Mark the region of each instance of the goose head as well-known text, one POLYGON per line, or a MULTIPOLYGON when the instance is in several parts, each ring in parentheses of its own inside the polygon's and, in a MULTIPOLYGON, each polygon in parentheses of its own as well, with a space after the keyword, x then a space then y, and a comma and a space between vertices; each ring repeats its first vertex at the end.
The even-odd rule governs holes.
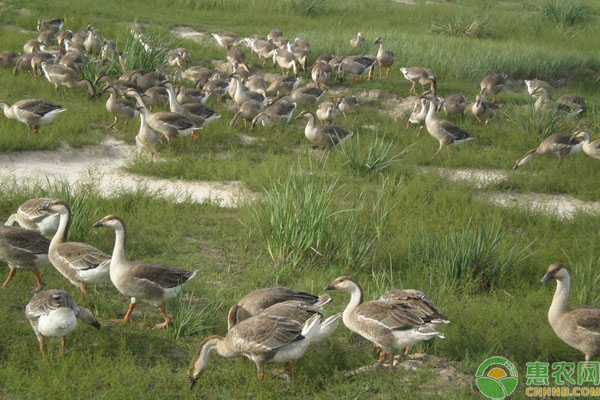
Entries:
POLYGON ((383 44, 383 39, 380 37, 378 37, 374 42, 374 44, 383 44))
POLYGON ((325 287, 325 290, 336 290, 349 292, 353 292, 357 290, 361 290, 360 285, 349 276, 342 276, 337 278, 329 285, 325 287))
POLYGON ((295 119, 308 118, 314 118, 314 115, 309 111, 303 111, 295 117, 295 119))
POLYGON ((544 283, 554 279, 558 281, 561 281, 569 278, 569 275, 564 265, 559 262, 555 262, 549 266, 545 274, 541 280, 544 283))
POLYGON ((40 211, 49 211, 54 213, 63 214, 70 214, 71 210, 68 204, 65 202, 61 200, 55 200, 41 205, 38 209, 40 211))
POLYGON ((584 142, 589 142, 590 140, 590 133, 584 130, 578 130, 573 133, 572 138, 575 138, 580 140, 584 142))
POLYGON ((115 230, 122 229, 124 228, 124 224, 123 220, 119 217, 114 215, 108 215, 92 225, 94 227, 106 227, 115 230))

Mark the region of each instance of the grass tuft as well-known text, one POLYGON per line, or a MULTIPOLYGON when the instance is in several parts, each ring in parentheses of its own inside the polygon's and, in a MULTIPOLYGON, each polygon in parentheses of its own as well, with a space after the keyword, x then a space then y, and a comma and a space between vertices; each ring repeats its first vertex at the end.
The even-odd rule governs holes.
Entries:
POLYGON ((174 310, 173 315, 172 335, 175 340, 179 339, 180 337, 201 335, 208 331, 212 330, 218 326, 218 318, 219 312, 222 307, 222 303, 218 303, 214 301, 209 301, 202 307, 197 304, 198 299, 194 297, 193 291, 186 295, 182 289, 172 301, 169 308, 174 310))
POLYGON ((574 0, 552 0, 545 4, 542 9, 543 15, 548 18, 561 25, 570 27, 580 23, 587 22, 593 13, 592 9, 580 1, 574 0))
POLYGON ((320 14, 324 12, 327 6, 328 0, 290 0, 292 5, 297 13, 301 15, 315 15, 320 14))
POLYGON ((340 148, 340 153, 343 160, 341 163, 362 174, 379 173, 385 172, 404 160, 412 145, 397 153, 392 152, 393 146, 392 142, 386 143, 385 136, 378 135, 365 146, 362 143, 359 135, 357 134, 355 139, 345 142, 340 148))
POLYGON ((499 36, 493 29, 489 27, 489 19, 480 17, 477 17, 473 20, 468 19, 461 17, 455 16, 447 22, 443 22, 433 23, 430 27, 430 32, 438 34, 443 34, 449 36, 461 36, 473 38, 495 38, 499 36))

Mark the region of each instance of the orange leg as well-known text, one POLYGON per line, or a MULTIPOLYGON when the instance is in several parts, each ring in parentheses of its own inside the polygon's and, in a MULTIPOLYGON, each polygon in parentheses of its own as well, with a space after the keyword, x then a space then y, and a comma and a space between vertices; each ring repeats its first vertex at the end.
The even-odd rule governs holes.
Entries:
POLYGON ((126 323, 130 322, 130 318, 132 313, 136 306, 136 304, 135 300, 132 300, 129 305, 128 311, 123 319, 113 319, 109 320, 112 322, 121 323, 126 323))
POLYGON ((286 380, 288 383, 291 382, 293 374, 293 362, 291 361, 289 361, 285 363, 285 368, 286 380))
POLYGON ((263 379, 264 381, 264 375, 265 377, 264 370, 263 371, 262 369, 258 371, 258 379, 262 381, 263 379))
POLYGON ((391 352, 387 354, 388 356, 389 361, 390 365, 390 368, 394 368, 394 356, 393 352, 391 352))
POLYGON ((85 284, 81 284, 80 287, 81 292, 86 296, 88 295, 87 289, 87 285, 85 284))
POLYGON ((410 121, 407 120, 406 126, 406 130, 407 132, 410 126, 410 121))
POLYGON ((389 76, 390 70, 389 66, 386 71, 386 73, 385 77, 388 78, 389 76))
POLYGON ((411 346, 407 346, 404 350, 404 356, 408 356, 409 353, 411 349, 411 346))
POLYGON ((386 353, 381 349, 380 348, 378 363, 382 365, 386 358, 386 353))
POLYGON ((61 356, 65 356, 63 355, 68 354, 68 350, 66 350, 67 341, 65 337, 63 337, 61 341, 61 356))
POLYGON ((2 288, 4 288, 8 286, 12 280, 16 272, 16 268, 10 266, 10 270, 7 278, 4 283, 3 282, 2 288))
POLYGON ((159 309, 160 311, 163 316, 164 320, 164 322, 156 325, 153 327, 156 329, 161 329, 167 327, 167 325, 171 323, 173 321, 172 320, 167 314, 164 306, 160 304, 159 309))
POLYGON ((34 274, 36 278, 37 287, 33 290, 36 292, 37 292, 41 290, 44 284, 44 283, 42 280, 39 270, 35 269, 37 270, 32 271, 34 274))
POLYGON ((380 66, 379 71, 379 79, 382 79, 382 69, 380 66))
POLYGON ((422 124, 419 128, 418 132, 416 136, 417 136, 417 138, 419 137, 422 131, 423 127, 422 124))
POLYGON ((44 338, 42 337, 40 337, 40 341, 39 346, 40 352, 44 358, 46 358, 45 345, 44 338))

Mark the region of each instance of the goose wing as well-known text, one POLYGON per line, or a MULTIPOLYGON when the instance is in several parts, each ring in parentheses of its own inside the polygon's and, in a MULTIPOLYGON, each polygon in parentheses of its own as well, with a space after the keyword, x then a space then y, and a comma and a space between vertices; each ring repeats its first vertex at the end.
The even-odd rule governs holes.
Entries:
POLYGON ((327 135, 333 146, 338 144, 348 137, 352 136, 352 132, 347 131, 342 128, 338 126, 332 125, 320 125, 319 128, 323 134, 327 135))
POLYGON ((316 87, 306 87, 302 89, 302 93, 310 95, 317 97, 321 96, 323 94, 324 90, 321 89, 316 87))
POLYGON ((264 310, 260 315, 267 315, 276 316, 293 320, 301 324, 303 324, 311 317, 315 314, 323 315, 319 307, 299 301, 291 300, 278 303, 273 305, 264 310))
POLYGON ((408 305, 402 302, 394 300, 377 300, 364 303, 357 307, 356 312, 360 318, 382 325, 391 330, 405 330, 420 326, 432 319, 427 317, 422 318, 408 305))
POLYGON ((302 325, 295 321, 281 317, 268 315, 260 315, 245 320, 231 329, 228 334, 232 341, 243 351, 251 354, 272 352, 295 341, 305 339, 301 334, 302 330, 302 325))
POLYGON ((434 303, 425 296, 425 294, 417 290, 411 289, 405 290, 391 290, 383 294, 380 298, 380 300, 393 300, 401 302, 410 306, 415 314, 422 318, 430 317, 436 319, 447 321, 448 319, 442 314, 434 303))
POLYGON ((578 329, 588 334, 596 335, 600 337, 600 309, 591 307, 579 307, 574 309, 569 313, 569 317, 573 318, 576 324, 578 329))
POLYGON ((30 99, 26 100, 23 100, 16 103, 17 108, 37 115, 41 117, 51 112, 58 110, 62 110, 63 107, 46 100, 42 99, 30 99))
POLYGON ((72 297, 68 292, 61 290, 46 290, 40 292, 33 296, 32 300, 26 305, 26 315, 30 318, 36 318, 49 313, 60 308, 69 308, 76 312, 79 310, 72 297))
POLYGON ((160 112, 155 114, 154 114, 159 121, 165 124, 169 125, 178 130, 184 130, 196 127, 195 126, 194 122, 182 115, 177 113, 169 112, 160 112))
POLYGON ((48 253, 50 241, 38 232, 21 228, 9 226, 0 225, 0 247, 8 250, 11 249, 15 251, 25 251, 32 255, 42 254, 46 254, 48 253))
POLYGON ((195 276, 196 271, 187 270, 183 269, 166 267, 161 265, 137 262, 132 264, 128 267, 135 278, 147 280, 159 285, 163 288, 172 288, 180 285, 186 282, 195 276))
POLYGON ((192 114, 200 116, 206 119, 215 116, 219 116, 213 108, 207 107, 200 103, 187 103, 182 105, 182 107, 192 114))
POLYGON ((19 208, 19 212, 21 213, 34 222, 38 222, 56 213, 49 211, 46 206, 51 202, 56 200, 51 198, 36 198, 25 201, 19 208), (39 209, 41 208, 47 208, 45 209, 39 209))
POLYGON ((576 145, 580 143, 579 139, 567 135, 561 134, 554 134, 549 137, 544 141, 551 147, 553 151, 568 151, 571 147, 576 145))
POLYGON ((275 287, 255 290, 242 298, 238 303, 253 315, 261 312, 265 309, 274 304, 292 300, 309 304, 313 304, 318 301, 318 297, 304 291, 283 287, 275 287))
POLYGON ((440 123, 440 127, 448 134, 452 136, 455 140, 462 140, 470 138, 471 136, 469 133, 455 125, 447 121, 443 120, 440 123))
POLYGON ((111 258, 111 256, 88 244, 76 242, 68 242, 60 245, 57 249, 57 256, 65 262, 68 263, 71 268, 78 270, 89 270, 94 269, 106 264, 111 258))

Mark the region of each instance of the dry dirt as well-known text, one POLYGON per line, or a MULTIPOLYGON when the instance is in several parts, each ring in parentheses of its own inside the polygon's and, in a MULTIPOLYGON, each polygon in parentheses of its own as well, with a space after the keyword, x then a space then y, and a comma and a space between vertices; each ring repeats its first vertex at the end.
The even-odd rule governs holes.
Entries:
POLYGON ((38 183, 44 185, 48 182, 66 181, 75 186, 81 182, 93 182, 103 196, 110 196, 118 192, 145 189, 159 196, 170 198, 177 202, 188 200, 199 203, 210 201, 225 207, 235 207, 243 198, 253 198, 253 194, 243 188, 240 182, 215 182, 170 180, 139 176, 125 171, 123 168, 130 159, 135 156, 135 147, 124 142, 108 138, 99 145, 79 149, 65 148, 53 151, 30 151, 14 153, 0 153, 0 180, 7 182, 15 182, 18 186, 38 183))

